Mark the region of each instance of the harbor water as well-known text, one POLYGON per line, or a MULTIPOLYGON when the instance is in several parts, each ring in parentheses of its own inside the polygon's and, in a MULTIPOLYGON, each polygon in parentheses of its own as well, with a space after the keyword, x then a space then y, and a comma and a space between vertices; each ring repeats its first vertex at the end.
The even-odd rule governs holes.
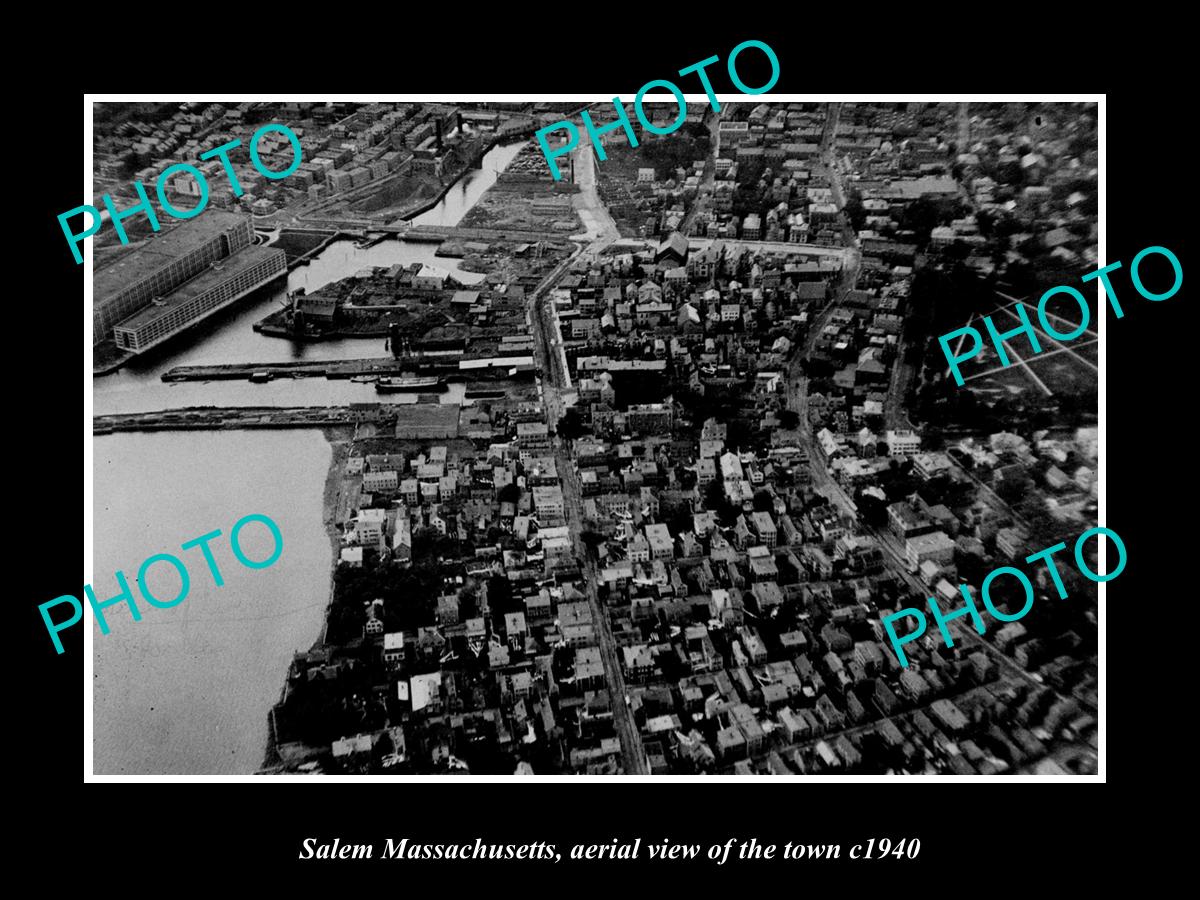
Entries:
MULTIPOLYGON (((293 651, 308 649, 320 633, 329 583, 330 545, 322 524, 324 478, 331 458, 331 447, 318 430, 116 434, 95 439, 94 569, 91 583, 99 601, 119 594, 115 571, 125 573, 143 618, 135 622, 123 603, 105 610, 111 633, 102 635, 98 622, 93 622, 93 758, 95 774, 249 774, 261 766, 267 734, 267 714, 278 697, 293 651), (135 581, 141 562, 156 553, 173 553, 187 564, 191 591, 177 607, 153 608, 141 598, 135 581), (257 512, 275 520, 283 537, 283 555, 269 568, 254 570, 237 563, 228 541, 236 520, 257 512), (222 533, 211 545, 224 585, 215 585, 198 547, 182 552, 181 544, 217 529, 222 533)), ((248 558, 262 561, 271 556, 272 540, 264 525, 247 525, 238 538, 248 558)), ((170 565, 161 563, 148 570, 147 585, 163 601, 179 595, 180 581, 170 565)))
MULTIPOLYGON (((94 439, 94 567, 91 580, 99 600, 118 594, 114 572, 124 571, 132 586, 141 562, 155 553, 172 552, 187 559, 192 591, 179 606, 161 610, 140 602, 143 620, 133 622, 123 604, 109 609, 111 633, 104 636, 93 622, 93 761, 96 774, 249 774, 262 763, 269 710, 278 698, 293 651, 308 649, 320 632, 329 589, 330 545, 322 523, 323 493, 332 450, 320 430, 116 433, 94 439), (284 538, 284 555, 269 569, 249 570, 234 561, 227 541, 233 523, 250 513, 264 513, 278 523, 284 538), (215 587, 198 549, 179 551, 180 544, 218 528, 223 532, 213 546, 226 585, 215 587)), ((250 327, 280 305, 289 289, 313 290, 367 267, 420 262, 440 267, 464 283, 479 283, 483 276, 460 270, 456 260, 435 257, 436 245, 387 240, 365 250, 341 240, 289 274, 286 285, 222 312, 119 372, 93 380, 93 414, 146 411, 194 406, 319 406, 366 402, 414 402, 412 394, 379 395, 372 385, 320 378, 280 379, 264 384, 235 381, 163 383, 160 376, 173 366, 386 356, 383 338, 335 340, 306 344, 258 334, 250 327)), ((519 144, 496 146, 418 223, 455 225, 519 150, 519 144)), ((163 597, 174 597, 180 584, 168 565, 153 568, 150 587, 163 597)), ((256 548, 248 527, 246 552, 253 560, 269 556, 269 536, 256 548)), ((443 403, 461 402, 463 386, 457 383, 439 397, 443 403)))
MULTIPOLYGON (((364 402, 414 403, 415 396, 377 394, 372 385, 323 378, 281 379, 262 384, 233 381, 163 383, 160 376, 175 366, 385 357, 384 337, 340 339, 308 343, 258 334, 251 327, 286 302, 287 292, 302 288, 309 292, 373 266, 409 265, 418 262, 442 269, 464 284, 478 284, 485 276, 461 270, 457 259, 434 256, 438 245, 390 239, 364 250, 350 240, 336 241, 306 264, 293 269, 274 291, 262 290, 257 296, 221 312, 114 373, 93 380, 93 414, 141 412, 201 405, 222 406, 325 406, 364 402)), ((481 170, 470 170, 433 209, 414 220, 420 224, 455 225, 519 151, 520 143, 496 146, 483 157, 481 170)), ((453 385, 440 399, 445 403, 462 402, 462 385, 453 385)))

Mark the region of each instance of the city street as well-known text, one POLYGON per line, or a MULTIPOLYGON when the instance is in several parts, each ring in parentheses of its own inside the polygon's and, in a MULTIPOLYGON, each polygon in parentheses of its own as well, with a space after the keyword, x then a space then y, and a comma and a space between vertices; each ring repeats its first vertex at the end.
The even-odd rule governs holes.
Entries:
POLYGON ((573 207, 586 227, 583 235, 572 235, 573 240, 588 242, 587 251, 595 255, 620 238, 618 227, 599 197, 597 185, 596 158, 589 145, 580 145, 572 154, 574 164, 575 182, 580 188, 580 192, 572 196, 573 207))
MULTIPOLYGON (((553 443, 557 467, 562 485, 565 516, 582 574, 583 587, 592 613, 593 625, 609 691, 614 727, 621 746, 624 771, 628 774, 649 774, 645 754, 637 727, 626 701, 625 684, 607 610, 600 604, 596 587, 599 577, 595 561, 582 539, 584 521, 581 489, 575 463, 566 439, 556 436, 553 443)), ((555 430, 567 406, 562 393, 570 388, 570 379, 555 316, 545 298, 548 291, 567 270, 578 253, 565 260, 547 277, 532 295, 530 316, 535 334, 535 351, 543 375, 540 386, 547 422, 555 430)), ((581 248, 580 253, 594 252, 611 242, 616 227, 601 206, 599 207, 612 229, 602 228, 586 250, 581 248)))

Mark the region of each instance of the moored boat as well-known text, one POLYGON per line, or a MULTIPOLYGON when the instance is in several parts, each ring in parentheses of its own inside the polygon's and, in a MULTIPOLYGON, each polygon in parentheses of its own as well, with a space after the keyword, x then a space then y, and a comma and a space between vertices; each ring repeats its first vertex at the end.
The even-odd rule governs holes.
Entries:
POLYGON ((416 392, 441 391, 445 389, 444 381, 437 377, 392 377, 388 378, 380 378, 376 383, 376 392, 383 393, 416 392))

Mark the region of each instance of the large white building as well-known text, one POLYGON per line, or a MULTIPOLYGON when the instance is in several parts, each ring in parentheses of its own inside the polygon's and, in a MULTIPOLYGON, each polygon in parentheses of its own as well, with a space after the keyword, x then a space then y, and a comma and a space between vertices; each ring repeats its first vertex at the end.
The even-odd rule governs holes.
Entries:
POLYGON ((137 353, 151 348, 200 321, 287 272, 286 255, 283 250, 253 246, 212 264, 209 268, 161 298, 155 297, 151 303, 113 327, 114 341, 119 348, 137 353))
POLYGON ((234 254, 252 244, 254 236, 250 218, 213 208, 194 220, 178 226, 169 231, 149 237, 143 245, 95 271, 93 286, 93 342, 98 343, 111 336, 115 325, 202 273, 213 264, 234 254))
POLYGON ((941 567, 953 562, 955 542, 943 532, 937 531, 927 534, 923 534, 910 537, 905 541, 906 558, 911 571, 917 571, 923 561, 931 560, 941 567))
POLYGON ((387 512, 382 509, 361 509, 358 514, 356 525, 356 534, 359 543, 364 546, 377 546, 382 542, 387 524, 387 512))
POLYGON ((919 452, 921 440, 919 435, 911 430, 887 430, 885 437, 890 456, 909 456, 919 452))

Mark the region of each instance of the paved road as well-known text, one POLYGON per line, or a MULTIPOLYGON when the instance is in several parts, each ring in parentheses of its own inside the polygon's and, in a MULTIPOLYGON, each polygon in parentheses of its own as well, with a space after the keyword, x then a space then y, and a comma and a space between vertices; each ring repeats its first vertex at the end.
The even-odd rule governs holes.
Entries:
POLYGON ((582 541, 583 521, 582 493, 574 463, 561 438, 556 438, 556 458, 563 487, 564 505, 577 559, 582 561, 583 582, 592 615, 594 628, 610 694, 614 726, 621 745, 624 769, 627 774, 649 775, 647 760, 638 729, 626 700, 626 688, 623 680, 622 669, 607 610, 600 604, 597 591, 599 574, 595 559, 582 541))
POLYGON ((726 238, 714 239, 689 237, 689 246, 693 251, 707 249, 716 239, 728 247, 740 248, 754 252, 763 252, 779 254, 801 254, 809 256, 833 256, 843 260, 843 267, 849 264, 845 261, 854 254, 847 247, 829 247, 812 244, 787 242, 753 241, 726 238))
POLYGON ((712 196, 715 180, 715 163, 719 150, 719 131, 720 115, 708 108, 705 113, 705 121, 710 133, 710 152, 705 162, 704 173, 695 200, 685 216, 678 230, 683 235, 690 235, 694 218, 705 204, 701 202, 703 198, 712 196))
MULTIPOLYGON (((844 488, 826 470, 808 419, 807 394, 807 379, 800 373, 801 360, 811 354, 821 330, 857 279, 859 262, 856 258, 853 268, 844 271, 841 285, 833 301, 815 318, 805 341, 790 360, 787 387, 788 406, 800 415, 799 433, 801 446, 808 452, 814 488, 857 521, 856 507, 844 488)), ((859 520, 860 531, 876 538, 892 563, 892 568, 919 597, 927 596, 928 590, 908 569, 903 550, 890 539, 892 535, 880 533, 859 520)), ((954 630, 963 634, 966 640, 977 645, 996 661, 1001 671, 1037 687, 1044 685, 985 640, 969 627, 954 630)), ((1011 509, 987 487, 960 467, 989 499, 1011 514, 1011 509)), ((829 126, 830 118, 837 116, 834 109, 829 115, 823 144, 834 132, 836 124, 829 126)), ((831 180, 836 185, 840 180, 835 171, 831 180)), ((823 148, 823 156, 829 148, 823 148)), ((1014 519, 1021 521, 1014 513, 1014 519)))
POLYGON ((572 202, 576 212, 585 226, 585 232, 581 235, 572 235, 573 240, 588 242, 587 252, 597 254, 620 237, 617 225, 599 197, 597 187, 596 160, 589 141, 586 145, 581 144, 573 153, 574 161, 575 182, 580 188, 580 192, 572 196, 572 202))
MULTIPOLYGON (((820 493, 826 496, 841 510, 857 519, 856 507, 843 486, 830 476, 823 463, 803 411, 806 411, 805 382, 801 379, 800 389, 789 388, 792 407, 801 413, 800 440, 810 455, 813 487, 820 493)), ((890 532, 881 532, 858 520, 858 530, 875 538, 892 562, 892 568, 916 595, 923 598, 928 596, 928 588, 909 571, 903 549, 890 532)), ((954 628, 956 635, 961 634, 967 641, 976 645, 994 659, 1001 670, 1029 684, 1040 688, 1045 686, 978 634, 969 626, 954 628)), ((984 484, 970 476, 979 488, 1000 503, 1002 508, 1008 509, 984 484)))
MULTIPOLYGON (((646 755, 630 709, 625 702, 626 692, 621 665, 607 610, 600 604, 597 591, 598 573, 595 560, 582 540, 584 520, 582 494, 576 467, 566 440, 555 436, 554 451, 563 492, 565 515, 577 558, 581 565, 583 586, 591 610, 594 629, 610 695, 614 727, 621 746, 624 772, 628 774, 649 774, 646 755)), ((530 316, 535 336, 535 350, 542 373, 540 388, 548 424, 555 428, 567 405, 563 394, 570 389, 570 379, 555 316, 545 299, 546 293, 566 271, 570 263, 577 255, 596 252, 611 241, 611 233, 603 227, 586 249, 582 248, 557 267, 534 292, 531 299, 530 316)))

